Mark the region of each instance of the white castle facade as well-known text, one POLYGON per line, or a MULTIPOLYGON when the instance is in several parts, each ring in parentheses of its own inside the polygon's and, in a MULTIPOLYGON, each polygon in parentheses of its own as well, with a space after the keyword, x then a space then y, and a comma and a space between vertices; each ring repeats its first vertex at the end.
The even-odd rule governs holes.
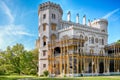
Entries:
POLYGON ((108 31, 107 33, 108 21, 105 19, 97 19, 93 21, 88 20, 88 23, 87 23, 85 14, 82 18, 80 17, 79 19, 79 14, 76 15, 76 22, 72 22, 71 17, 71 12, 69 11, 67 15, 67 21, 62 20, 63 11, 59 4, 57 4, 50 2, 46 2, 41 4, 40 4, 38 12, 39 20, 39 44, 39 69, 38 74, 41 75, 42 75, 44 70, 48 70, 50 74, 67 74, 65 75, 71 74, 90 73, 106 73, 110 71, 109 62, 106 58, 106 57, 108 54, 105 49, 105 45, 107 45, 108 41, 108 31), (82 20, 82 23, 80 23, 80 20, 82 20), (102 66, 101 68, 99 67, 102 66), (103 67, 103 71, 102 69, 103 67))

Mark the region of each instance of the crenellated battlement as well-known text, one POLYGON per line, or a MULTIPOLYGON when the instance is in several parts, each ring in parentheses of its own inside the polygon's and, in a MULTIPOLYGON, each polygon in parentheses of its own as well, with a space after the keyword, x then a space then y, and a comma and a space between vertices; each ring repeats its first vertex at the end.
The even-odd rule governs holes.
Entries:
POLYGON ((63 11, 59 4, 57 4, 49 1, 44 3, 43 3, 39 5, 39 12, 45 10, 45 9, 49 9, 52 8, 58 10, 62 15, 63 13, 63 11))

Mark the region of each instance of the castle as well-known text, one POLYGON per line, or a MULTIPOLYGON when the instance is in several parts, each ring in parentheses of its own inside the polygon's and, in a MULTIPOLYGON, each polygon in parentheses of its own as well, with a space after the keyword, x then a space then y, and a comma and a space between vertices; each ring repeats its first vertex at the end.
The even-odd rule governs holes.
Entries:
POLYGON ((43 71, 48 70, 50 75, 54 76, 55 75, 77 76, 81 76, 81 74, 88 75, 88 73, 93 75, 104 74, 109 74, 109 72, 119 72, 120 68, 120 60, 119 56, 120 52, 120 45, 113 50, 111 50, 112 47, 112 49, 115 47, 109 46, 105 46, 108 45, 108 33, 107 29, 108 25, 108 21, 105 19, 97 19, 93 21, 88 20, 88 23, 86 23, 86 17, 84 14, 82 21, 82 23, 78 23, 80 22, 79 18, 79 14, 76 15, 76 22, 72 22, 71 19, 71 14, 70 10, 67 14, 67 21, 62 20, 63 11, 60 5, 58 4, 53 3, 49 1, 39 5, 38 15, 39 17, 39 29, 38 27, 39 32, 39 36, 37 41, 36 42, 37 45, 36 45, 39 50, 39 69, 38 74, 41 75, 43 74, 43 71), (109 51, 110 53, 110 54, 108 53, 109 51))

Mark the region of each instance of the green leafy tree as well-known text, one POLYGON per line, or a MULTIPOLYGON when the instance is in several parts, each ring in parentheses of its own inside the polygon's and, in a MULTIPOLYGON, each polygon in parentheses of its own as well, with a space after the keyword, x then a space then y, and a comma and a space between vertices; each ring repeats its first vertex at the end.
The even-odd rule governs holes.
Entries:
POLYGON ((120 40, 119 40, 115 43, 120 43, 120 40))
POLYGON ((33 74, 31 75, 36 75, 38 70, 38 49, 36 49, 29 51, 25 50, 23 45, 21 44, 17 44, 12 47, 8 46, 5 51, 1 52, 0 53, 0 72, 1 76, 3 74, 12 74, 16 73, 21 75, 22 74, 29 75, 33 74))

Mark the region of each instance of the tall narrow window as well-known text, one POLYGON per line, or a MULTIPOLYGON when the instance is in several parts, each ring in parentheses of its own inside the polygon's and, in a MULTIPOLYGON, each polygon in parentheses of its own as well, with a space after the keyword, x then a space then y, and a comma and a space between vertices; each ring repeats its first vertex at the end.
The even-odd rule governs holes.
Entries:
POLYGON ((43 68, 46 68, 46 64, 43 64, 43 68))
POLYGON ((89 42, 90 44, 94 44, 94 37, 89 37, 89 42))
POLYGON ((56 17, 56 15, 54 14, 52 14, 52 19, 55 19, 56 17))
POLYGON ((94 44, 94 37, 91 38, 92 44, 94 44))
POLYGON ((46 36, 44 36, 43 39, 43 46, 46 46, 46 36))
POLYGON ((94 50, 92 49, 90 49, 90 54, 93 54, 94 52, 94 50))
POLYGON ((83 37, 84 36, 80 35, 80 39, 83 39, 83 37))
POLYGON ((100 55, 103 55, 103 50, 100 50, 100 55))
POLYGON ((56 35, 54 34, 51 35, 51 40, 54 41, 56 40, 56 35))
POLYGON ((47 23, 43 24, 43 31, 46 31, 46 24, 47 23))
POLYGON ((43 19, 47 18, 46 17, 46 14, 43 14, 43 19))
POLYGON ((51 30, 55 31, 56 29, 56 24, 53 24, 52 22, 51 26, 51 30))
POLYGON ((98 38, 97 39, 96 37, 95 42, 98 43, 98 38))
POLYGON ((43 50, 43 56, 46 56, 46 50, 43 50))
POLYGON ((104 45, 104 39, 102 39, 102 45, 104 45))

